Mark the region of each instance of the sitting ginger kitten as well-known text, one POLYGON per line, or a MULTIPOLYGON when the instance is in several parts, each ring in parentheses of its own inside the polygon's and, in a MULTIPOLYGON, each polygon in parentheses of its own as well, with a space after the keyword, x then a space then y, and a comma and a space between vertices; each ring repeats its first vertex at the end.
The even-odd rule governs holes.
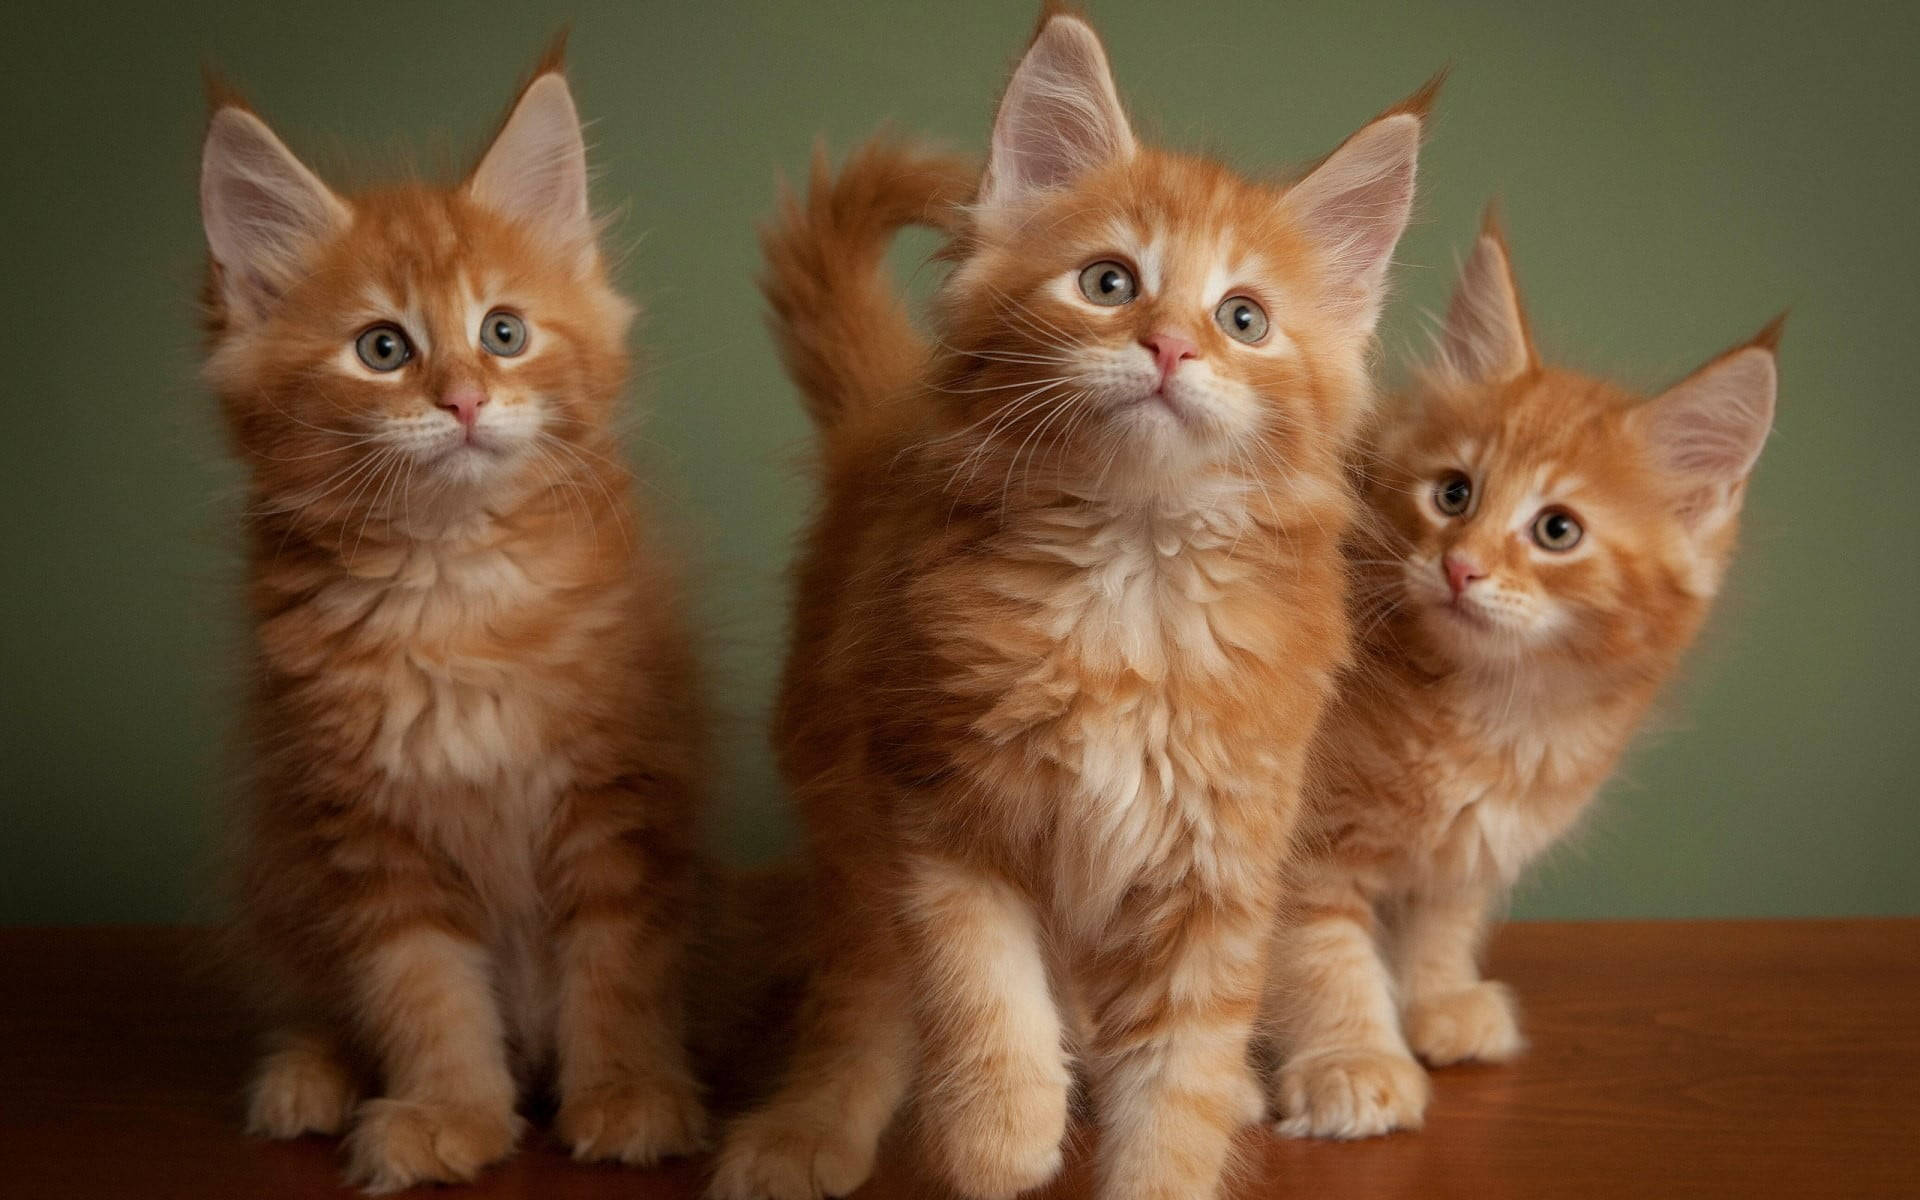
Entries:
POLYGON ((1367 363, 1390 257, 1409 210, 1429 88, 1358 131, 1309 173, 1283 188, 1135 139, 1092 27, 1051 5, 999 104, 985 173, 878 142, 788 206, 767 236, 773 328, 820 431, 824 504, 807 538, 775 731, 783 773, 806 832, 813 927, 805 1005, 785 1075, 771 1097, 728 1130, 715 1173, 714 1200, 815 1200, 859 1189, 897 1112, 943 1183, 971 1200, 1002 1200, 1044 1184, 1060 1170, 1077 1075, 1099 1130, 1091 1194, 1103 1200, 1202 1200, 1219 1194, 1234 1132, 1260 1108, 1246 1050, 1266 982, 1264 955, 1311 737, 1348 653, 1342 535, 1352 507, 1344 460, 1372 396, 1367 363), (937 296, 932 338, 908 324, 881 271, 893 231, 920 221, 948 227, 953 268, 937 296))
POLYGON ((1490 216, 1450 303, 1437 362, 1425 372, 1407 409, 1375 439, 1366 490, 1373 530, 1355 554, 1358 659, 1320 731, 1291 902, 1275 943, 1267 1012, 1281 1060, 1272 1096, 1286 1135, 1357 1138, 1420 1125, 1430 1089, 1420 1064, 1508 1060, 1524 1046, 1510 992, 1480 975, 1476 960, 1491 911, 1529 863, 1566 833, 1604 781, 1708 612, 1732 552, 1745 484, 1770 429, 1775 400, 1778 321, 1650 401, 1597 379, 1542 365, 1533 347, 1502 238, 1490 216))
POLYGON ((210 256, 207 372, 248 480, 247 577, 252 630, 251 787, 242 810, 239 912, 249 973, 270 995, 271 1038, 248 1095, 248 1128, 271 1137, 345 1133, 348 1179, 374 1193, 469 1178, 514 1147, 523 1093, 551 1091, 556 1135, 580 1158, 644 1163, 697 1148, 705 1124, 700 1094, 682 1046, 682 982, 695 885, 695 826, 705 760, 695 672, 672 562, 652 541, 614 435, 632 306, 616 292, 595 242, 580 121, 554 50, 466 181, 451 188, 414 183, 341 195, 322 182, 242 103, 218 95, 205 140, 201 196, 210 256))

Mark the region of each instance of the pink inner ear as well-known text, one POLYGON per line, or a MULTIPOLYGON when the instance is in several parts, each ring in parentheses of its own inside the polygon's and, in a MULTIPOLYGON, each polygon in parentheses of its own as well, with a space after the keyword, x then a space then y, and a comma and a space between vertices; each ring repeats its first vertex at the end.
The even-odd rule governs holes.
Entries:
POLYGON ((1046 25, 1015 72, 1002 100, 991 140, 990 158, 980 198, 987 208, 1016 203, 1029 195, 1061 186, 1080 173, 1132 152, 1134 141, 1113 84, 1105 54, 1092 30, 1074 17, 1055 17, 1046 25))
POLYGON ((281 143, 256 115, 231 106, 214 114, 203 149, 200 194, 204 229, 213 258, 220 267, 227 301, 242 311, 262 309, 299 277, 303 261, 316 245, 349 220, 351 211, 281 143))
POLYGON ((1651 403, 1650 438, 1664 457, 1669 470, 1704 485, 1731 483, 1746 477, 1757 460, 1773 420, 1777 373, 1773 355, 1763 348, 1750 347, 1737 352, 1688 379, 1651 403))
POLYGON ((1359 131, 1289 192, 1287 201, 1306 232, 1326 255, 1331 283, 1335 289, 1351 291, 1350 318, 1370 329, 1376 319, 1391 254, 1407 224, 1414 190, 1420 128, 1420 119, 1404 112, 1377 120, 1359 131))
POLYGON ((1463 269, 1447 312, 1442 343, 1446 361, 1458 375, 1475 382, 1500 383, 1524 374, 1533 359, 1507 256, 1495 236, 1482 235, 1463 269))
POLYGON ((529 84, 505 125, 473 173, 468 188, 474 199, 560 243, 590 243, 593 230, 588 194, 586 158, 577 110, 563 76, 550 73, 529 84))

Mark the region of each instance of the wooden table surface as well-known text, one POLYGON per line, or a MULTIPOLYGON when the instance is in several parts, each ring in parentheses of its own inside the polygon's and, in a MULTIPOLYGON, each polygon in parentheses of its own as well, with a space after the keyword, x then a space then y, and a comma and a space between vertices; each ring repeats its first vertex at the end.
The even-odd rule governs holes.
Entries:
MULTIPOLYGON (((1521 995, 1533 1050, 1515 1066, 1441 1071, 1426 1131, 1351 1144, 1289 1142, 1257 1129, 1245 1133, 1236 1200, 1370 1198, 1753 1197, 1920 1196, 1920 919, 1766 922, 1534 923, 1511 926, 1496 938, 1491 967, 1521 995)), ((267 1144, 239 1134, 237 1094, 252 1048, 234 1001, 192 965, 205 935, 177 929, 0 929, 0 1196, 37 1200, 103 1196, 154 1199, 342 1197, 331 1141, 267 1144)), ((513 1160, 447 1197, 538 1197, 542 1200, 685 1200, 698 1194, 701 1163, 650 1171, 574 1165, 536 1132, 513 1160)), ((940 1195, 892 1167, 859 1195, 870 1200, 940 1195)), ((1041 1197, 1068 1200, 1088 1195, 1084 1162, 1041 1197)))

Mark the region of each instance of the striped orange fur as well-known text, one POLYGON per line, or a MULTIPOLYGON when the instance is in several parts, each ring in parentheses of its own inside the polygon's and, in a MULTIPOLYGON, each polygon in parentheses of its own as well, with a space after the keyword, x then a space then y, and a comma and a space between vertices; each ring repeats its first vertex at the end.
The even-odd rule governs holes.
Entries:
POLYGON ((247 471, 247 598, 253 624, 250 788, 240 816, 240 923, 250 972, 262 982, 275 1031, 248 1098, 248 1126, 268 1136, 347 1132, 348 1178, 374 1192, 470 1177, 514 1146, 521 1092, 550 1081, 558 1101, 557 1133, 579 1157, 640 1162, 691 1150, 702 1140, 703 1108, 683 1051, 681 985, 704 754, 698 688, 673 570, 637 512, 612 425, 626 376, 630 304, 613 290, 595 244, 577 116, 555 53, 526 86, 487 153, 463 183, 334 194, 231 94, 217 93, 203 157, 202 202, 210 248, 208 380, 219 397, 234 452, 247 471))
POLYGON ((1406 219, 1427 93, 1373 122, 1291 187, 1255 184, 1214 163, 1138 144, 1121 111, 1099 42, 1083 19, 1050 11, 1002 99, 984 176, 959 161, 879 141, 788 205, 765 239, 775 331, 819 428, 823 504, 805 543, 776 735, 783 771, 806 830, 817 940, 797 1047, 780 1088, 727 1132, 712 1192, 725 1200, 793 1200, 852 1192, 870 1172, 879 1138, 905 1103, 929 1162, 963 1196, 1006 1197, 1044 1182, 1059 1166, 1072 1078, 1083 1073, 1100 1126, 1099 1196, 1190 1200, 1215 1194, 1233 1130, 1259 1111, 1246 1053, 1309 736, 1348 649, 1340 539, 1351 509, 1342 456, 1371 399, 1366 362, 1388 257, 1406 219), (934 340, 916 333, 879 274, 887 239, 909 221, 951 232, 934 340))
POLYGON ((1279 928, 1269 1006, 1283 1060, 1273 1090, 1284 1133, 1353 1138, 1421 1124, 1429 1086, 1416 1057, 1434 1065, 1511 1057, 1523 1047, 1513 999, 1502 985, 1481 979, 1476 957, 1493 908, 1526 867, 1570 829, 1607 776, 1708 612, 1732 553, 1745 485, 1772 422, 1778 321, 1654 399, 1541 362, 1531 339, 1503 239, 1490 213, 1448 312, 1436 361, 1375 436, 1364 460, 1370 521, 1356 542, 1357 608, 1365 636, 1316 745, 1308 811, 1287 914, 1279 928))

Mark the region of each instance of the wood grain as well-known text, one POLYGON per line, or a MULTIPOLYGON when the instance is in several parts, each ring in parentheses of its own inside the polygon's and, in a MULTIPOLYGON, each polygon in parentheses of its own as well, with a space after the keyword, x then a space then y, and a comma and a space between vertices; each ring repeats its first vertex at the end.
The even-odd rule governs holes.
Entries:
MULTIPOLYGON (((1516 1066, 1441 1071, 1426 1131, 1354 1144, 1284 1142, 1256 1129, 1243 1136, 1237 1200, 1419 1197, 1423 1200, 1612 1197, 1884 1197, 1920 1195, 1920 919, 1836 921, 1518 924, 1498 936, 1491 966, 1521 994, 1533 1049, 1516 1066)), ((208 938, 196 930, 118 929, 0 929, 0 1197, 340 1198, 331 1142, 265 1143, 240 1136, 237 1095, 251 1049, 241 1010, 202 962, 208 938)), ((537 1133, 515 1159, 454 1196, 685 1200, 698 1194, 700 1163, 649 1171, 575 1165, 537 1133)), ((939 1196, 897 1161, 860 1195, 866 1200, 939 1196)), ((1083 1160, 1043 1197, 1076 1200, 1088 1194, 1083 1160)))

